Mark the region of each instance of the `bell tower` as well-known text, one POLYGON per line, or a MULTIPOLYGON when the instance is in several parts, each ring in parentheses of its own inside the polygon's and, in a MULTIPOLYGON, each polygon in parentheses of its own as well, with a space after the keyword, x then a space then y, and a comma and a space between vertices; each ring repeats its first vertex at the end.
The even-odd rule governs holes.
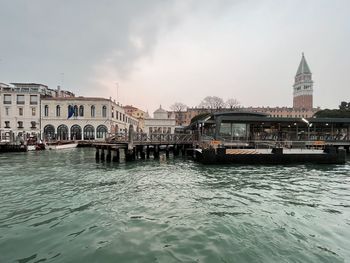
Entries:
POLYGON ((312 109, 313 107, 313 87, 312 74, 307 63, 305 58, 304 53, 302 53, 302 57, 297 72, 295 76, 295 81, 293 87, 293 108, 302 109, 300 108, 308 109, 312 109))

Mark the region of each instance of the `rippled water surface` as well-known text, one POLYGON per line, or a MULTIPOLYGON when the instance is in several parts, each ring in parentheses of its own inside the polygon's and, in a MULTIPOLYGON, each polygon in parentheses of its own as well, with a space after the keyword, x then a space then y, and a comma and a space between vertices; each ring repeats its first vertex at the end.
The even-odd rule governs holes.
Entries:
POLYGON ((152 160, 118 164, 95 163, 93 149, 73 149, 69 150, 24 153, 0 155, 0 262, 221 262, 350 262, 350 161, 345 165, 320 166, 312 165, 284 166, 204 166, 181 158, 157 161, 152 160))

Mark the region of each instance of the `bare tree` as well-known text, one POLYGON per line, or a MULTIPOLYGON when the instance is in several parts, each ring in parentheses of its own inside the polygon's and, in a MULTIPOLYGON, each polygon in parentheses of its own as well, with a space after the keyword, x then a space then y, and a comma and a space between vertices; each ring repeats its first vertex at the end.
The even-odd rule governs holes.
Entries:
POLYGON ((170 106, 170 109, 174 111, 174 112, 178 112, 185 111, 188 107, 188 106, 180 102, 175 102, 174 104, 170 106))
POLYGON ((227 100, 225 104, 226 107, 229 108, 238 108, 240 106, 240 102, 236 99, 235 98, 231 98, 227 100))
POLYGON ((184 118, 183 113, 186 109, 187 111, 188 106, 180 102, 175 102, 174 104, 170 106, 170 109, 174 111, 175 115, 176 123, 178 125, 183 125, 185 121, 184 118))
POLYGON ((223 99, 216 96, 206 96, 199 105, 199 107, 204 108, 217 109, 222 108, 226 105, 225 104, 223 100, 223 99))

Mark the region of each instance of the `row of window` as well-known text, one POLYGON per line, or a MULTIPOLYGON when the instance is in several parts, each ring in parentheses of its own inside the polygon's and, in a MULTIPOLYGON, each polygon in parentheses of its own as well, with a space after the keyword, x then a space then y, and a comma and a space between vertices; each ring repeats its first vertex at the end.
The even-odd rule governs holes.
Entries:
MULTIPOLYGON (((10 94, 4 94, 3 97, 3 104, 12 104, 12 95, 10 94)), ((29 100, 30 105, 37 105, 38 103, 38 95, 30 95, 30 102, 29 100)), ((16 95, 17 97, 17 101, 16 101, 18 105, 24 105, 25 103, 25 95, 16 95)))
MULTIPOLYGON (((24 111, 22 107, 19 107, 18 110, 18 114, 19 116, 23 116, 24 111)), ((10 115, 9 110, 10 112, 10 108, 9 107, 5 107, 5 115, 8 116, 10 115)), ((31 110, 31 112, 32 116, 36 116, 36 108, 32 107, 31 110)))
POLYGON ((171 133, 171 128, 169 127, 149 127, 149 133, 171 133))
MULTIPOLYGON (((58 126, 56 131, 53 125, 46 125, 44 128, 44 138, 46 139, 71 140, 94 140, 95 138, 95 128, 91 125, 86 125, 82 130, 81 126, 77 125, 73 125, 70 129, 70 134, 67 126, 62 124, 62 125, 58 126)), ((104 125, 99 125, 96 129, 96 138, 105 138, 107 135, 108 131, 106 126, 104 125)))
MULTIPOLYGON (((68 107, 68 117, 79 117, 77 116, 83 117, 84 115, 84 106, 82 105, 79 106, 75 105, 74 106, 70 105, 68 107)), ((120 112, 116 111, 114 113, 114 108, 112 108, 111 115, 111 117, 124 122, 129 123, 136 124, 138 123, 134 122, 124 114, 120 112)), ((96 108, 93 104, 90 108, 90 115, 92 118, 96 117, 96 108)), ((61 106, 57 104, 56 109, 56 117, 60 117, 61 115, 61 106)), ((107 108, 104 104, 104 106, 102 106, 102 117, 105 118, 107 117, 107 108)), ((44 116, 47 117, 49 116, 49 105, 45 105, 44 108, 44 116)))
MULTIPOLYGON (((17 124, 17 128, 21 129, 24 128, 23 123, 23 121, 18 121, 17 124)), ((34 129, 38 128, 37 127, 36 125, 38 124, 34 121, 31 121, 31 127, 29 128, 34 129)), ((4 122, 5 124, 4 128, 11 128, 10 121, 6 121, 4 122)))
MULTIPOLYGON (((291 117, 292 119, 293 115, 285 115, 287 116, 281 115, 269 115, 272 117, 288 117, 286 118, 291 117)), ((298 118, 298 117, 301 118, 308 118, 308 115, 296 115, 293 117, 298 118)))

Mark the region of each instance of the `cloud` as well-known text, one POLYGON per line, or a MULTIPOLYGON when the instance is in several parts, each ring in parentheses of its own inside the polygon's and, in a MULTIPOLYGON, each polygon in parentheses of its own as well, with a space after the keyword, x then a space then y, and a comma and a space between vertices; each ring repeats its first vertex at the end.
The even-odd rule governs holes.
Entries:
POLYGON ((278 2, 270 0, 260 1, 202 1, 144 0, 123 1, 119 0, 83 1, 42 0, 28 1, 21 0, 1 1, 0 17, 0 81, 5 82, 39 82, 54 87, 62 82, 62 72, 64 76, 63 88, 71 90, 80 95, 116 97, 116 82, 119 82, 119 98, 123 103, 135 104, 151 111, 161 104, 170 106, 174 101, 181 101, 192 106, 198 105, 201 99, 208 95, 217 95, 226 98, 235 97, 245 105, 291 105, 291 95, 294 75, 303 50, 314 74, 315 86, 315 105, 336 107, 347 95, 346 85, 350 80, 346 70, 350 67, 348 47, 350 43, 348 16, 349 3, 345 1, 330 2, 326 1, 288 1, 278 2))

